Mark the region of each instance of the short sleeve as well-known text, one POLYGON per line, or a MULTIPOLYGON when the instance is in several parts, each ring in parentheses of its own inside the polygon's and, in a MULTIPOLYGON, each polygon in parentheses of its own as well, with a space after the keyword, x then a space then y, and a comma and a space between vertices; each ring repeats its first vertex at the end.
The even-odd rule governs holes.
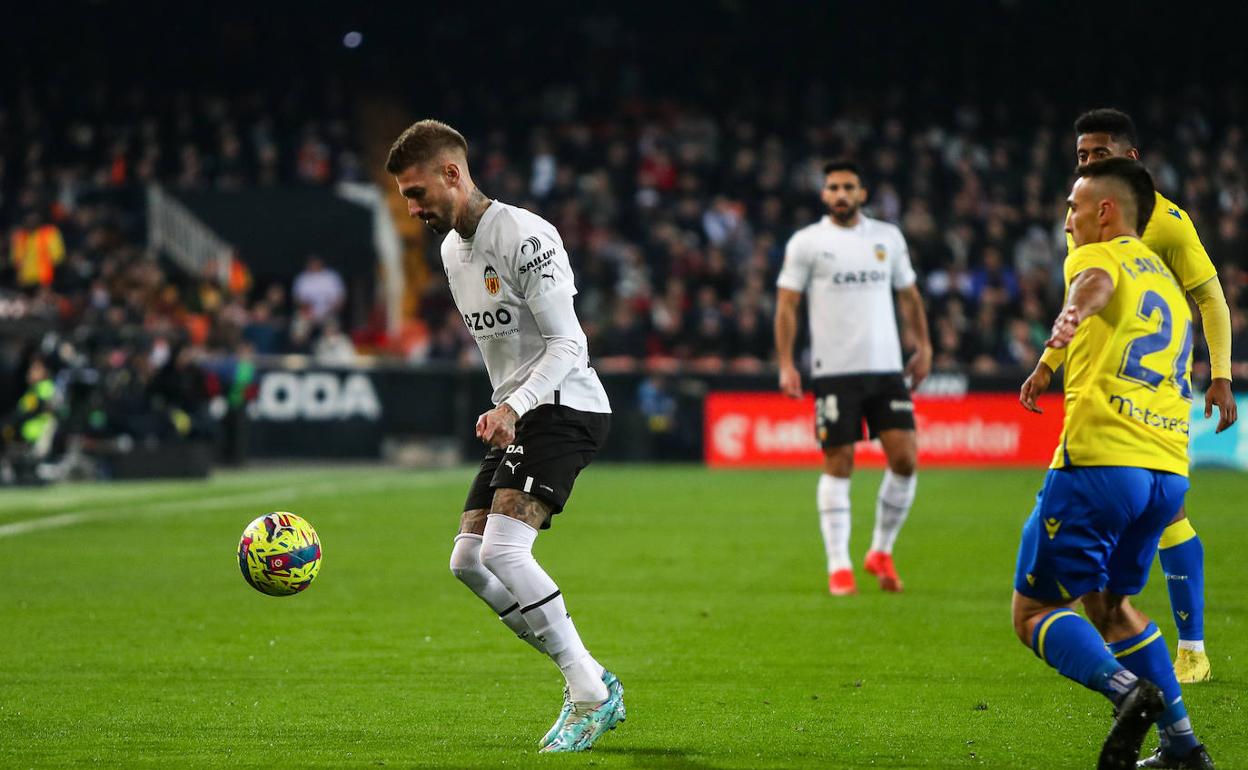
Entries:
POLYGON ((809 284, 813 267, 810 252, 802 246, 800 232, 790 238, 786 245, 783 265, 777 280, 777 287, 799 292, 804 292, 809 284))
POLYGON ((1115 288, 1119 279, 1119 263, 1112 255, 1104 243, 1092 243, 1077 248, 1068 255, 1064 265, 1065 283, 1067 288, 1078 274, 1088 269, 1097 268, 1104 270, 1108 273, 1115 288))
POLYGON ((511 284, 534 313, 549 309, 557 296, 573 296, 577 293, 568 255, 561 240, 553 227, 530 227, 521 229, 511 260, 511 284))
POLYGON ((1204 247, 1194 226, 1186 212, 1163 198, 1159 198, 1142 240, 1161 256, 1187 292, 1216 276, 1216 269, 1204 247))
POLYGON ((916 274, 912 265, 907 243, 900 230, 894 228, 894 239, 896 243, 892 265, 892 285, 895 290, 907 289, 916 282, 916 274))

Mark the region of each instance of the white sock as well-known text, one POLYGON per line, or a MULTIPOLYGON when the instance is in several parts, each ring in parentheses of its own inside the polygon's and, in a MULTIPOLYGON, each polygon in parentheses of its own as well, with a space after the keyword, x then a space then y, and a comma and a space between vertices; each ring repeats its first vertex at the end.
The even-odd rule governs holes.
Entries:
POLYGON ((1205 649, 1204 640, 1190 640, 1178 639, 1178 649, 1183 650, 1187 650, 1199 653, 1204 653, 1205 649))
POLYGON ((587 651, 566 609, 564 600, 557 586, 532 556, 532 548, 537 536, 537 530, 520 521, 501 514, 489 514, 483 536, 480 554, 483 565, 496 576, 520 604, 520 612, 548 654, 564 674, 572 701, 576 703, 600 703, 608 697, 607 689, 601 680, 603 669, 587 651))
POLYGON ((907 517, 914 500, 917 483, 917 474, 906 476, 895 475, 891 470, 886 469, 878 492, 875 520, 871 550, 891 554, 898 534, 907 517))
POLYGON ((452 573, 482 599, 517 636, 540 652, 546 653, 544 645, 532 631, 519 610, 519 603, 493 573, 486 569, 480 559, 482 536, 463 532, 456 537, 450 563, 452 573))
POLYGON ((821 474, 817 488, 817 504, 820 520, 820 525, 827 557, 827 569, 830 574, 839 570, 851 568, 852 564, 849 554, 849 543, 851 527, 850 504, 850 479, 835 477, 828 474, 821 474))

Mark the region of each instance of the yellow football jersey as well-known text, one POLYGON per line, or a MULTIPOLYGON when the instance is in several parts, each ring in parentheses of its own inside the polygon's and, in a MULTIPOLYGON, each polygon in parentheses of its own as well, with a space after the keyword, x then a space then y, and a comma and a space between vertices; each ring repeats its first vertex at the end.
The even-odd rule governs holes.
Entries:
POLYGON ((1191 314, 1183 291, 1162 259, 1135 237, 1120 237, 1108 242, 1085 245, 1069 253, 1064 266, 1066 288, 1078 273, 1095 266, 1108 272, 1116 288, 1106 308, 1081 323, 1066 354, 1065 415, 1062 435, 1050 467, 1085 466, 1131 466, 1187 475, 1191 392, 1190 371, 1193 335, 1191 314))
MULTIPOLYGON (((1184 290, 1189 291, 1216 276, 1216 270, 1186 212, 1157 192, 1153 212, 1140 239, 1146 247, 1162 258, 1171 271, 1175 274, 1184 290)), ((1073 252, 1075 248, 1072 235, 1067 233, 1068 253, 1073 252)))

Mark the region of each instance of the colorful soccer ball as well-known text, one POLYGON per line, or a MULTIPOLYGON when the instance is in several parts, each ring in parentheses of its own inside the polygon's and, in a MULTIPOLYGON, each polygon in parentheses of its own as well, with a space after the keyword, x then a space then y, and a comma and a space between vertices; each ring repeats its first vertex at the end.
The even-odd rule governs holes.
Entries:
POLYGON ((310 523, 299 516, 288 512, 272 512, 255 519, 245 529, 238 548, 239 565, 243 576, 252 587, 266 595, 285 596, 301 592, 309 586, 318 573, 322 554, 319 538, 310 523))

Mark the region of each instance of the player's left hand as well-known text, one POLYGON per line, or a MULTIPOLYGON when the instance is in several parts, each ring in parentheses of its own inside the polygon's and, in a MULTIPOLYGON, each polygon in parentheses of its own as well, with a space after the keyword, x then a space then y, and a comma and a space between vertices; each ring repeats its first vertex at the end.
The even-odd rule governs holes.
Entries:
POLYGON ((1205 418, 1210 418, 1214 404, 1218 407, 1219 419, 1215 433, 1220 433, 1234 424, 1237 420, 1237 405, 1228 379, 1219 378, 1212 380, 1205 396, 1205 418))
POLYGON ((515 425, 518 417, 516 413, 509 405, 505 403, 480 415, 476 424, 475 435, 488 445, 499 448, 503 448, 513 443, 515 436, 515 425))
POLYGON ((904 371, 910 385, 911 390, 916 390, 930 373, 932 364, 932 349, 927 346, 920 346, 911 356, 907 362, 904 371))
POLYGON ((1077 308, 1073 305, 1068 305, 1060 313, 1054 323, 1050 338, 1045 342, 1046 347, 1063 348, 1070 344, 1076 332, 1081 319, 1077 308))
POLYGON ((1043 411, 1037 404, 1037 400, 1047 389, 1050 383, 1053 372, 1045 363, 1039 362, 1033 372, 1025 381, 1020 390, 1020 402, 1027 410, 1043 415, 1043 411))

